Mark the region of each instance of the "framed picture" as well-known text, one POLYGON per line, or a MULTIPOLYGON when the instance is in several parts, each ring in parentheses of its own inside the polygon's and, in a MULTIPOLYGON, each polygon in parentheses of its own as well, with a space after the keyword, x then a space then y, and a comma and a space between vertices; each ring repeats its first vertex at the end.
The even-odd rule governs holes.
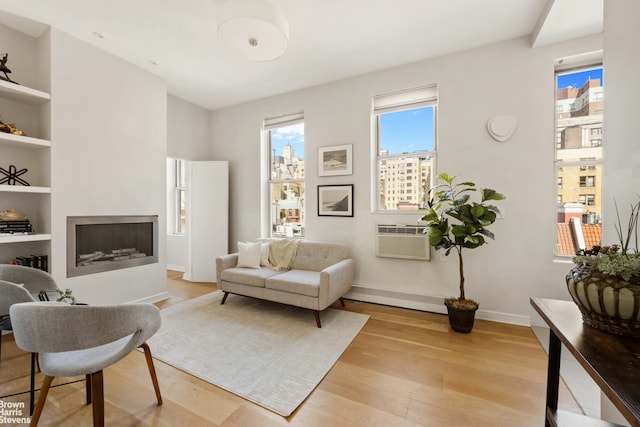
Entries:
POLYGON ((318 164, 319 176, 327 176, 348 175, 352 174, 352 144, 343 145, 326 147, 320 147, 318 155, 318 164))
POLYGON ((353 217, 353 184, 347 185, 324 185, 318 186, 318 216, 334 216, 353 217))

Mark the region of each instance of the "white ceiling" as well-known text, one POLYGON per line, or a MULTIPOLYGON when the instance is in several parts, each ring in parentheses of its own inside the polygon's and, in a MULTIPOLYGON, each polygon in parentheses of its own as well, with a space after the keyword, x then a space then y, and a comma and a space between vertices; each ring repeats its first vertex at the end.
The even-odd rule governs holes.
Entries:
MULTIPOLYGON (((287 52, 278 60, 267 62, 246 62, 225 51, 216 40, 217 12, 223 0, 0 0, 0 10, 53 26, 127 60, 164 78, 170 93, 209 109, 215 109, 323 83, 521 36, 532 35, 532 46, 539 46, 602 31, 602 0, 268 0, 282 9, 289 22, 290 43, 287 52)), ((39 28, 15 21, 14 26, 34 34, 39 28)))

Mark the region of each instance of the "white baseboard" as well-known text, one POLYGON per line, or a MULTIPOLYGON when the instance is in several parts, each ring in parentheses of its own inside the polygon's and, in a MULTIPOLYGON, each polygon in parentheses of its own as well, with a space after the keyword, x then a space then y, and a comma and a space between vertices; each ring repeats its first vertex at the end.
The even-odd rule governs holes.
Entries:
POLYGON ((345 298, 360 301, 386 305, 432 312, 446 314, 446 308, 443 302, 443 298, 434 297, 422 295, 408 294, 399 292, 368 288, 360 286, 353 286, 350 292, 345 295, 345 298))
POLYGON ((170 265, 168 264, 166 268, 169 270, 181 272, 185 272, 185 268, 184 266, 174 265, 170 265))
MULTIPOLYGON (((442 314, 447 313, 443 297, 435 296, 423 295, 377 289, 367 288, 362 286, 354 285, 349 293, 345 294, 345 298, 360 301, 406 308, 419 310, 442 314)), ((479 319, 511 324, 526 326, 530 326, 530 317, 510 313, 506 313, 488 310, 483 310, 480 308, 476 314, 476 318, 479 319)))
POLYGON ((154 295, 130 302, 131 303, 153 303, 168 299, 170 297, 169 293, 166 291, 154 295))

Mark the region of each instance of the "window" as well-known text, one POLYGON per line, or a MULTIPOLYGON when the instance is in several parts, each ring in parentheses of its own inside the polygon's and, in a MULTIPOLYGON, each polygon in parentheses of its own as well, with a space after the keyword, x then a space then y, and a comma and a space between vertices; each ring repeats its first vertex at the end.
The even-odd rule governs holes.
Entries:
POLYGON ((580 187, 595 187, 595 176, 580 176, 580 187))
MULTIPOLYGON (((602 168, 603 120, 602 108, 604 87, 602 64, 578 67, 574 58, 565 58, 562 62, 565 69, 556 69, 556 104, 582 106, 578 108, 573 108, 561 118, 556 119, 555 162, 555 170, 557 186, 556 196, 558 204, 557 246, 556 256, 572 256, 579 248, 575 242, 571 242, 566 237, 571 235, 569 227, 571 227, 570 218, 577 217, 592 224, 600 226, 602 215, 602 190, 601 186, 602 168), (558 135, 562 136, 562 144, 558 143, 558 135)), ((602 233, 593 230, 585 234, 585 246, 589 248, 600 243, 598 236, 602 233)))
POLYGON ((377 96, 373 98, 373 118, 375 125, 373 148, 376 154, 375 181, 377 185, 373 209, 377 211, 408 211, 415 215, 415 210, 425 208, 435 169, 437 86, 429 86, 377 96), (410 191, 408 187, 413 187, 410 191))
POLYGON ((169 233, 174 234, 185 234, 186 230, 186 161, 181 159, 173 159, 169 158, 167 172, 170 191, 169 201, 170 208, 168 226, 169 224, 169 233))
POLYGON ((268 143, 269 175, 269 208, 270 236, 275 237, 303 237, 305 216, 304 201, 305 191, 304 132, 304 117, 302 112, 271 118, 265 119, 264 124, 268 143))
POLYGON ((579 195, 579 197, 578 202, 586 206, 594 206, 595 204, 595 195, 593 194, 582 194, 584 195, 579 195))

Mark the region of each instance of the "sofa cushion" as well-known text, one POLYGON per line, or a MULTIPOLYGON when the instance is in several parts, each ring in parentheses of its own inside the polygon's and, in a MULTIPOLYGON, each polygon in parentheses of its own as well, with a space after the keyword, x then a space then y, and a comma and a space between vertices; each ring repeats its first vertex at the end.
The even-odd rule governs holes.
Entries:
POLYGON ((320 274, 319 272, 300 270, 291 270, 287 272, 283 272, 268 278, 265 282, 265 287, 271 289, 278 290, 290 293, 300 294, 315 297, 319 297, 320 274))
POLYGON ((248 242, 246 243, 242 242, 238 242, 238 258, 237 267, 260 268, 261 248, 262 244, 260 242, 254 243, 248 242))
POLYGON ((261 287, 265 287, 265 279, 281 273, 265 267, 256 269, 239 268, 237 267, 223 270, 221 274, 221 279, 224 281, 239 283, 251 286, 261 287))
POLYGON ((313 241, 300 240, 296 254, 292 264, 292 269, 299 270, 308 270, 318 272, 348 257, 347 248, 346 244, 340 243, 332 243, 313 241))

